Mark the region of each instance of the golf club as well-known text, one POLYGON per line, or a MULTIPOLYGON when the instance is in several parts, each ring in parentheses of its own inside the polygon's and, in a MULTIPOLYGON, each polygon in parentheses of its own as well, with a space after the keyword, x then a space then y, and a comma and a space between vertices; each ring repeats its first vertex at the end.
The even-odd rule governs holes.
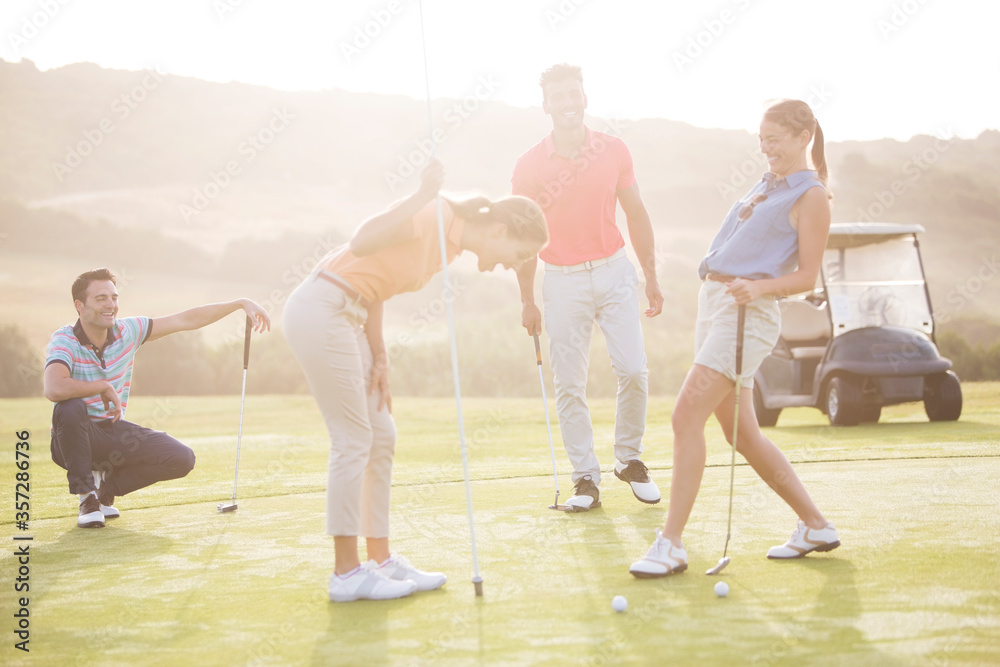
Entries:
POLYGON ((550 421, 545 387, 542 369, 542 360, 538 333, 534 333, 533 336, 540 381, 547 429, 552 459, 553 472, 555 483, 555 499, 553 504, 549 506, 549 509, 564 511, 569 511, 573 509, 566 505, 559 505, 558 500, 560 494, 553 440, 550 421))
MULTIPOLYGON (((454 286, 449 276, 446 238, 443 217, 441 196, 439 192, 436 197, 436 208, 439 243, 449 336, 453 381, 456 404, 461 456, 462 461, 473 570, 473 583, 476 597, 483 597, 483 580, 480 574, 475 529, 463 414, 462 407, 453 302, 456 295, 454 286)), ((431 98, 429 71, 424 23, 422 1, 418 3, 425 81, 429 136, 435 136, 431 98)), ((431 158, 436 158, 437 141, 433 143, 431 158)))
POLYGON ((234 484, 233 493, 231 501, 218 504, 217 511, 220 513, 232 512, 238 509, 238 505, 236 501, 238 474, 243 417, 245 400, 246 380, 249 357, 250 343, 252 328, 252 320, 248 314, 246 321, 243 374, 242 383, 240 416, 238 434, 237 445, 236 468, 234 478, 234 484))
POLYGON ((727 533, 723 556, 715 566, 706 571, 706 575, 714 575, 719 573, 729 564, 730 560, 727 554, 731 533, 731 525, 734 487, 735 459, 737 447, 738 424, 741 386, 742 380, 742 361, 745 320, 745 304, 740 304, 738 308, 738 317, 736 339, 736 348, 735 367, 736 383, 734 393, 734 414, 732 436, 731 472, 729 495, 729 504, 727 526, 727 533))

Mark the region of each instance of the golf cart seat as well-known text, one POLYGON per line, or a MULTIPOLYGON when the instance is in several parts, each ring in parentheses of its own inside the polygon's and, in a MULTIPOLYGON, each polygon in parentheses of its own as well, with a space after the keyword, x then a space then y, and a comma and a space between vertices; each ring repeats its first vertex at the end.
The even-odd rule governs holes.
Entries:
POLYGON ((825 301, 818 306, 802 299, 784 299, 779 301, 782 319, 781 328, 781 336, 787 345, 793 359, 819 358, 823 356, 830 339, 831 328, 828 310, 828 305, 825 301))

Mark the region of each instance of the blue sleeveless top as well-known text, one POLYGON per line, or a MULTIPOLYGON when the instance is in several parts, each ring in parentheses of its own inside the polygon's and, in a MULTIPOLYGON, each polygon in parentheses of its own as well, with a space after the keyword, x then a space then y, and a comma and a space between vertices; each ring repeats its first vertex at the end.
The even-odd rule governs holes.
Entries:
POLYGON ((826 189, 814 170, 802 170, 781 179, 769 171, 740 201, 735 203, 727 215, 721 228, 699 266, 699 275, 703 280, 709 272, 753 279, 776 278, 793 272, 798 266, 798 231, 792 227, 789 213, 796 202, 808 189, 818 186, 826 189), (768 199, 755 205, 749 219, 739 221, 739 212, 755 198, 765 193, 768 199))

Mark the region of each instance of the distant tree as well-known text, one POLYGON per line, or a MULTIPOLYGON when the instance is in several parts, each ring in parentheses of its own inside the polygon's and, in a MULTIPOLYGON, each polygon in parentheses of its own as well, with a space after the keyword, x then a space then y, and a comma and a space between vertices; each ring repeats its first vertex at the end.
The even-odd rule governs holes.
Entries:
MULTIPOLYGON (((247 376, 247 394, 309 394, 309 388, 306 379, 281 330, 274 330, 264 336, 256 337, 252 340, 250 361, 247 376)), ((241 351, 232 350, 226 353, 234 362, 235 372, 230 371, 231 378, 238 381, 241 377, 241 351)))
POLYGON ((953 364, 953 369, 963 381, 983 381, 1000 380, 1000 342, 989 345, 978 344, 973 346, 961 335, 952 331, 945 331, 937 336, 937 342, 940 353, 951 360, 953 364))
POLYGON ((217 393, 209 358, 209 350, 204 343, 199 332, 186 332, 169 336, 143 345, 136 357, 132 392, 140 392, 144 395, 208 395, 217 393))
MULTIPOLYGON (((143 346, 136 359, 133 389, 145 395, 230 395, 241 393, 243 340, 241 336, 212 347, 205 344, 199 332, 187 332, 166 337, 143 346)), ((251 345, 250 363, 247 373, 247 394, 288 394, 309 392, 306 380, 280 332, 273 332, 262 336, 254 334, 251 345)))
POLYGON ((30 344, 26 336, 18 325, 1 325, 0 330, 0 397, 5 398, 41 396, 42 392, 42 361, 39 354, 30 344))

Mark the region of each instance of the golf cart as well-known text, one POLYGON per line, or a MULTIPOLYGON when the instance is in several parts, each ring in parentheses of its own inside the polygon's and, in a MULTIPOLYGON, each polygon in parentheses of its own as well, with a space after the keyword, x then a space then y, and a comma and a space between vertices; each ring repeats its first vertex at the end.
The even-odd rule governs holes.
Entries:
POLYGON ((756 374, 752 401, 761 426, 774 426, 783 407, 816 407, 827 415, 832 426, 877 422, 884 406, 922 400, 930 421, 958 420, 962 410, 962 393, 958 376, 950 370, 952 361, 940 356, 934 341, 934 323, 917 238, 924 230, 920 225, 880 223, 842 223, 832 224, 817 287, 810 293, 779 300, 782 316, 781 337, 756 374))

